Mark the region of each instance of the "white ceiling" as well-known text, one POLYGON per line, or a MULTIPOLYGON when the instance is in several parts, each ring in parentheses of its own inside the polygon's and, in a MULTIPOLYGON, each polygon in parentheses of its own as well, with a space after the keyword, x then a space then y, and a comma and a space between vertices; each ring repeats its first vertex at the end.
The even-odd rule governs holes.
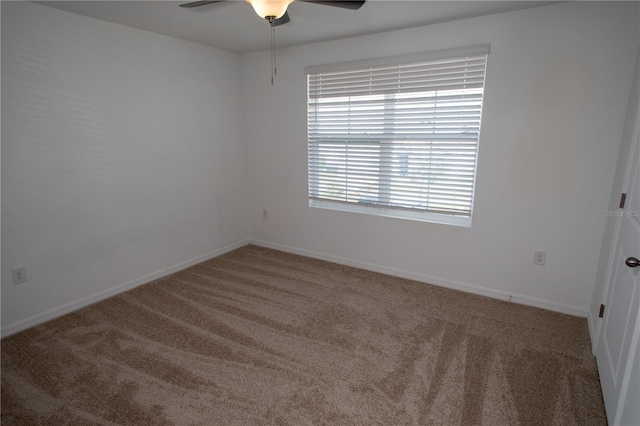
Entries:
MULTIPOLYGON (((183 2, 146 0, 142 1, 45 1, 37 3, 74 13, 196 42, 240 53, 268 49, 270 45, 270 28, 268 23, 256 15, 250 5, 243 0, 233 0, 190 9, 178 7, 183 2)), ((477 1, 385 0, 369 0, 357 11, 302 2, 294 2, 288 9, 292 22, 276 27, 276 41, 278 47, 283 47, 369 34, 521 9, 547 5, 556 2, 544 1, 477 1)))

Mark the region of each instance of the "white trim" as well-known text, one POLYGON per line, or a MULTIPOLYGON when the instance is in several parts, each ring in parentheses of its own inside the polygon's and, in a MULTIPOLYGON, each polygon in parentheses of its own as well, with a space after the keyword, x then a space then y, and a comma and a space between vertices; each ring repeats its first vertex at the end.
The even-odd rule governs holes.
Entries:
POLYGON ((326 200, 309 199, 309 207, 314 208, 318 208, 331 210, 372 215, 432 223, 471 228, 472 221, 471 217, 457 216, 449 214, 439 214, 423 211, 414 211, 399 209, 394 209, 363 204, 346 203, 326 200))
POLYGON ((106 299, 113 296, 187 268, 194 265, 219 256, 249 244, 255 245, 349 266, 422 282, 465 292, 536 307, 566 314, 588 318, 591 329, 592 322, 586 309, 523 295, 519 295, 443 278, 370 263, 275 243, 253 239, 245 239, 197 257, 151 273, 125 283, 120 284, 108 289, 13 323, 2 328, 0 333, 3 338, 10 335, 106 299))
POLYGON ((491 289, 476 285, 414 272, 380 265, 332 255, 261 240, 251 239, 250 244, 273 249, 335 263, 413 280, 438 286, 497 299, 509 301, 520 304, 544 309, 565 314, 581 317, 588 317, 588 309, 524 295, 512 294, 504 291, 491 289))
POLYGON ((0 333, 2 338, 45 322, 103 300, 118 294, 187 268, 194 265, 211 259, 246 245, 249 244, 249 240, 246 239, 239 242, 228 245, 213 251, 145 275, 125 283, 120 284, 92 295, 68 303, 45 312, 34 315, 23 320, 18 321, 2 328, 0 333))
POLYGON ((593 314, 590 309, 587 314, 587 319, 589 332, 591 343, 591 350, 593 355, 595 356, 597 348, 597 337, 599 330, 599 323, 597 320, 601 319, 599 318, 594 319, 593 314))

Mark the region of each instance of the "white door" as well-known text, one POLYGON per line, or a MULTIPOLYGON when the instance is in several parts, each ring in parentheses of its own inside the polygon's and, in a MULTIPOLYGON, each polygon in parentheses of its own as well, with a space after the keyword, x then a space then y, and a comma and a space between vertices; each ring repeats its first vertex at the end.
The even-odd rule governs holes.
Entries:
MULTIPOLYGON (((639 139, 640 127, 640 113, 636 120, 627 169, 627 175, 625 180, 626 196, 625 206, 614 213, 618 216, 616 226, 616 240, 613 261, 605 304, 603 322, 596 354, 605 405, 609 424, 617 426, 630 411, 624 407, 628 392, 634 393, 634 382, 631 373, 639 370, 630 364, 640 362, 640 357, 634 355, 637 336, 638 317, 640 309, 640 266, 634 267, 640 257, 640 176, 639 167, 640 145, 639 139)), ((640 425, 640 419, 635 419, 633 425, 640 425)))

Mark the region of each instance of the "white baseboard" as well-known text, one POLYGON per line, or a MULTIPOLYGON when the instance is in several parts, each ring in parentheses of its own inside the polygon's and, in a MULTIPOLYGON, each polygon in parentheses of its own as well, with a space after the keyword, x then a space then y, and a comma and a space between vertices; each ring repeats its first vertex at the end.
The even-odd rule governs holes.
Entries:
POLYGON ((216 257, 251 243, 247 238, 239 242, 228 245, 213 251, 145 275, 128 282, 120 284, 97 293, 52 309, 43 313, 37 314, 27 318, 8 325, 2 328, 0 332, 1 336, 4 337, 26 329, 79 309, 142 285, 205 261, 216 257))
POLYGON ((2 327, 0 335, 5 337, 108 298, 202 262, 219 256, 248 244, 264 247, 340 264, 431 284, 443 287, 531 306, 571 315, 587 318, 592 339, 595 334, 593 321, 590 317, 588 310, 581 308, 523 295, 519 295, 443 278, 360 261, 280 244, 254 239, 246 239, 183 262, 159 270, 125 283, 120 284, 97 293, 2 327))
POLYGON ((580 317, 588 317, 588 310, 582 308, 524 295, 514 294, 471 284, 395 268, 351 259, 280 244, 255 239, 251 239, 250 244, 282 251, 353 267, 413 280, 452 289, 516 303, 580 317))

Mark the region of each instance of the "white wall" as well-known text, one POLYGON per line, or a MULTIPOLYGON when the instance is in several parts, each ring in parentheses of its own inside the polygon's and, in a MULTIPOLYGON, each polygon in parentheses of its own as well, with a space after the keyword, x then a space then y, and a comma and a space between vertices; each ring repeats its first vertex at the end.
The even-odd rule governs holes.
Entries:
POLYGON ((371 268, 498 297, 516 296, 513 300, 586 316, 593 291, 605 221, 632 78, 638 38, 638 3, 574 2, 399 31, 278 50, 278 76, 273 87, 269 85, 268 51, 242 55, 243 137, 249 144, 250 197, 249 214, 251 238, 261 244, 371 268), (470 229, 309 208, 306 195, 305 66, 479 44, 490 43, 473 225, 470 229), (536 249, 547 250, 546 266, 533 266, 533 254, 536 249), (269 220, 262 220, 262 209, 268 209, 269 220))
POLYGON ((239 55, 23 2, 2 2, 2 333, 7 334, 246 242, 248 231, 255 242, 500 297, 517 296, 514 300, 586 316, 594 283, 616 163, 638 43, 638 4, 575 2, 382 34, 279 50, 276 86, 269 86, 269 52, 239 55), (484 43, 491 43, 473 225, 471 229, 312 209, 306 203, 305 66, 484 43), (29 282, 13 286, 9 269, 25 265, 29 282), (546 267, 532 265, 534 248, 548 251, 546 267), (261 220, 263 207, 269 210, 269 220, 261 220))
POLYGON ((2 334, 23 328, 123 288, 137 284, 198 259, 211 256, 246 241, 246 154, 239 127, 238 55, 189 42, 100 21, 25 2, 2 2, 2 334), (25 265, 28 282, 17 286, 12 283, 10 269, 25 265))

